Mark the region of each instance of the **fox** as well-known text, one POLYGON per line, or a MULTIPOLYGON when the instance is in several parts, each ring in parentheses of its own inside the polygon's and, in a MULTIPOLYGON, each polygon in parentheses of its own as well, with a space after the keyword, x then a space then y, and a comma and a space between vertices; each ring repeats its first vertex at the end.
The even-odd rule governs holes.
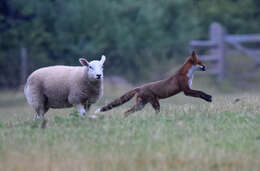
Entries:
POLYGON ((167 98, 175 95, 183 91, 184 95, 193 97, 200 98, 208 102, 212 102, 212 96, 203 92, 204 91, 194 90, 191 88, 193 77, 194 71, 206 71, 206 67, 201 61, 194 50, 192 54, 186 59, 184 63, 173 75, 166 79, 158 81, 147 83, 131 90, 126 93, 120 97, 116 99, 110 103, 96 110, 94 114, 95 118, 99 112, 105 112, 121 105, 129 101, 136 95, 136 101, 135 105, 125 112, 125 117, 126 117, 135 112, 143 109, 146 104, 150 103, 155 111, 156 115, 160 112, 160 105, 159 100, 167 98))

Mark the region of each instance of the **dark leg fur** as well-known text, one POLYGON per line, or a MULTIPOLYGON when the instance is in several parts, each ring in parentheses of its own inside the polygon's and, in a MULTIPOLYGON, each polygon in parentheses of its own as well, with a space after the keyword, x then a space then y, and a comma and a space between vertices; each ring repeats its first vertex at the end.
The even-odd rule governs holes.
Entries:
POLYGON ((142 109, 143 109, 143 108, 146 104, 142 99, 141 97, 137 97, 136 102, 136 104, 130 109, 125 112, 125 117, 126 117, 133 113, 142 109))
POLYGON ((212 96, 205 93, 201 91, 193 90, 189 89, 189 90, 184 91, 184 94, 187 96, 189 96, 201 98, 205 100, 205 101, 212 102, 212 96))
MULTIPOLYGON (((37 110, 37 113, 34 115, 39 115, 40 118, 38 119, 41 119, 41 128, 44 128, 42 129, 46 128, 47 123, 47 119, 45 119, 44 115, 48 110, 48 108, 43 109, 45 110, 40 109, 42 110, 37 110)), ((36 122, 32 125, 32 129, 33 128, 39 127, 38 126, 37 122, 36 122)), ((36 120, 36 118, 34 119, 36 120)))
POLYGON ((90 109, 91 105, 91 104, 88 103, 84 105, 85 110, 86 109, 90 109))
POLYGON ((150 103, 152 106, 156 113, 157 115, 160 111, 160 104, 158 100, 159 99, 153 99, 150 103))
POLYGON ((41 119, 42 119, 41 124, 41 128, 44 128, 42 129, 46 128, 47 122, 47 118, 46 120, 44 116, 45 114, 49 109, 49 107, 47 107, 47 100, 45 97, 44 103, 40 105, 39 106, 36 110, 37 114, 40 115, 41 119))

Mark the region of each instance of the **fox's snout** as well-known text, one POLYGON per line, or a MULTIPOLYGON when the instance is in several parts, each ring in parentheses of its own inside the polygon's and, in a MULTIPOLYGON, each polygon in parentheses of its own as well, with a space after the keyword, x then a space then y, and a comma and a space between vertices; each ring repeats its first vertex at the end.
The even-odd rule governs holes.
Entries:
POLYGON ((206 66, 200 66, 200 70, 202 71, 206 71, 206 66))

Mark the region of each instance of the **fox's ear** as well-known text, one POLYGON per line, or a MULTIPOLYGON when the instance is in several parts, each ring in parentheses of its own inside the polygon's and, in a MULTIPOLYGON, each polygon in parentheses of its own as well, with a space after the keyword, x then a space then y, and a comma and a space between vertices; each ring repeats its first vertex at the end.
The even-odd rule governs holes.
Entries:
POLYGON ((81 65, 89 67, 87 66, 89 66, 88 61, 84 58, 80 58, 79 61, 81 64, 81 65))
POLYGON ((196 53, 193 49, 192 53, 192 57, 196 57, 196 53))
POLYGON ((192 59, 195 61, 197 57, 196 53, 193 49, 192 54, 192 59))

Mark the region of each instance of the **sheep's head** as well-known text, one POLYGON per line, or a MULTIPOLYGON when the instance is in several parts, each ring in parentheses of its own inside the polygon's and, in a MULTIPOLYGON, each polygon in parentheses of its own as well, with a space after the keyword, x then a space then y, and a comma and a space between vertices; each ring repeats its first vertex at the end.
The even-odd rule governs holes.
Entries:
POLYGON ((103 55, 102 54, 101 60, 94 60, 90 62, 89 62, 85 59, 84 58, 80 58, 79 60, 82 65, 87 67, 88 71, 88 76, 91 80, 92 79, 98 80, 103 79, 103 65, 106 59, 107 58, 103 55))

